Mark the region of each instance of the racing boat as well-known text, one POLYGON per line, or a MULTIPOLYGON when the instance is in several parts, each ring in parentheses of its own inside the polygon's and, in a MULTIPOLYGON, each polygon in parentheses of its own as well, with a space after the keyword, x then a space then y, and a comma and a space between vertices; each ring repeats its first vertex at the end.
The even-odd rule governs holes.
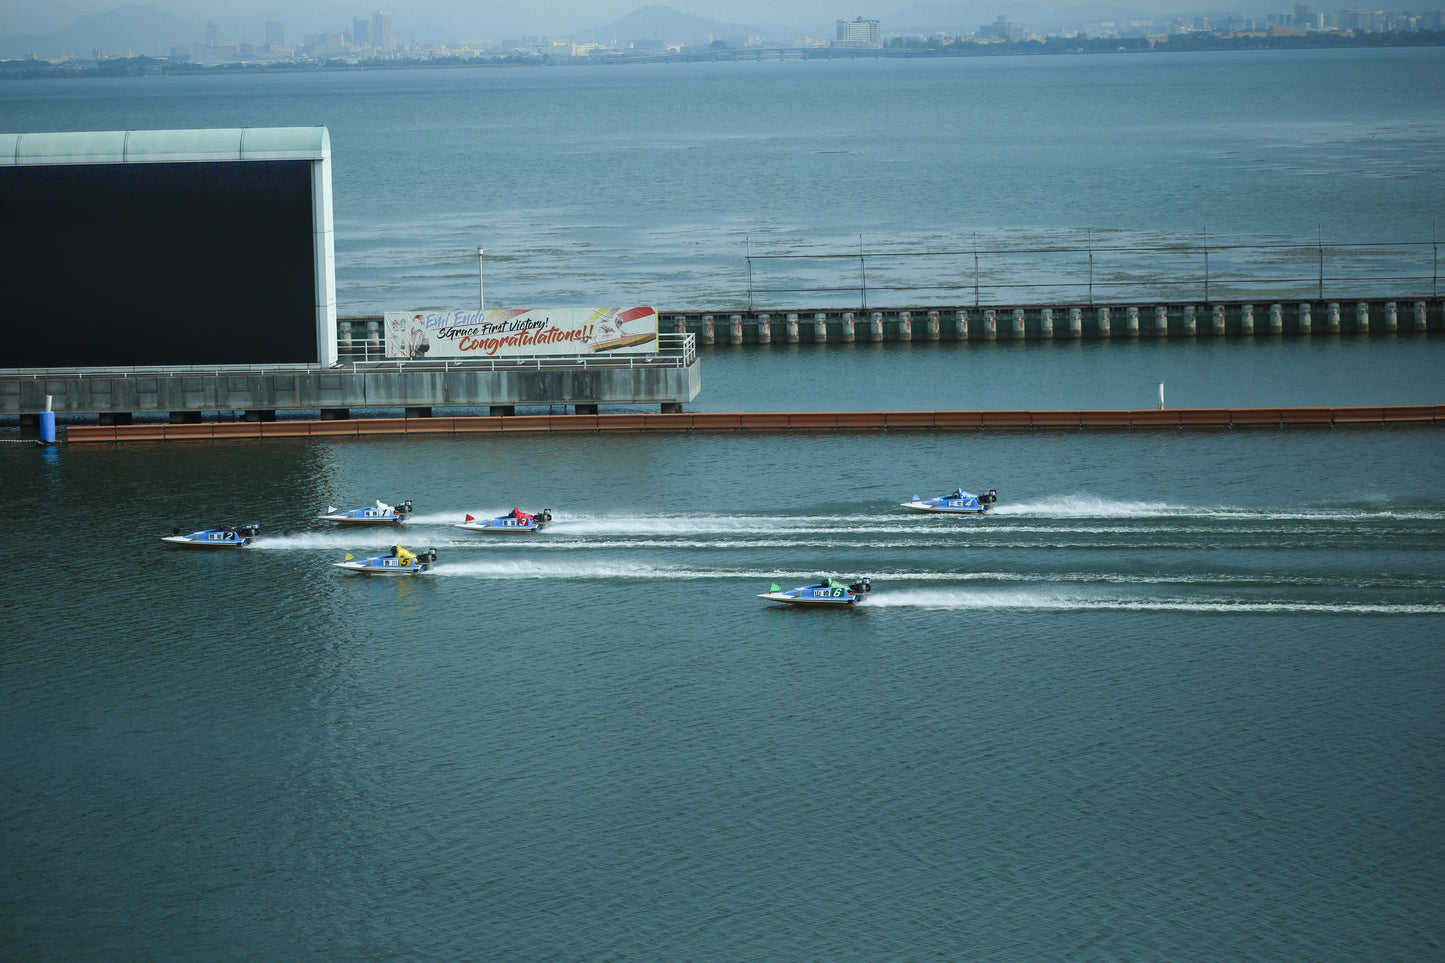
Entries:
POLYGON ((984 494, 974 494, 959 488, 952 493, 922 500, 916 493, 909 502, 901 503, 901 507, 920 512, 950 514, 985 514, 996 501, 996 490, 990 490, 984 494))
POLYGON ((403 501, 394 506, 377 500, 374 507, 360 508, 347 511, 342 511, 333 506, 328 507, 327 513, 319 516, 319 519, 346 524, 366 525, 397 524, 405 521, 413 511, 411 500, 403 501))
POLYGON ((249 545, 259 532, 259 523, 253 523, 244 527, 221 527, 199 531, 183 535, 179 528, 173 528, 172 535, 162 537, 162 541, 176 546, 200 548, 243 548, 249 545))
POLYGON ((529 514, 514 508, 509 514, 490 519, 480 520, 469 514, 465 516, 464 522, 455 526, 462 529, 475 532, 505 534, 516 534, 540 531, 553 519, 549 508, 535 514, 529 514))
POLYGON ((818 583, 783 591, 777 583, 772 583, 769 592, 759 594, 758 598, 781 603, 799 605, 843 606, 858 604, 871 589, 871 578, 865 575, 851 586, 831 577, 822 578, 818 583))
POLYGON ((430 572, 436 559, 435 548, 420 554, 410 552, 397 544, 389 554, 370 557, 360 560, 348 553, 342 562, 332 563, 337 567, 353 573, 401 576, 417 575, 430 572))

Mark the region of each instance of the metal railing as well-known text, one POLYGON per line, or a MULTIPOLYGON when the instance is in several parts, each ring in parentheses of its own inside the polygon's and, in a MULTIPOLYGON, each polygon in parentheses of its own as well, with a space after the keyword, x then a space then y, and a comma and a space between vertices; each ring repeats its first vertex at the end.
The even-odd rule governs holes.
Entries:
POLYGON ((1439 240, 1352 244, 1315 242, 1211 243, 1206 232, 1197 240, 1146 246, 1096 246, 1088 236, 1084 247, 1047 245, 906 252, 864 251, 849 253, 805 254, 746 254, 748 310, 796 305, 804 295, 812 302, 831 296, 853 298, 865 310, 871 297, 875 304, 943 305, 1061 301, 1095 303, 1096 299, 1137 301, 1266 298, 1288 299, 1419 295, 1437 298, 1440 290, 1439 240), (777 276, 775 283, 759 284, 760 273, 777 276))

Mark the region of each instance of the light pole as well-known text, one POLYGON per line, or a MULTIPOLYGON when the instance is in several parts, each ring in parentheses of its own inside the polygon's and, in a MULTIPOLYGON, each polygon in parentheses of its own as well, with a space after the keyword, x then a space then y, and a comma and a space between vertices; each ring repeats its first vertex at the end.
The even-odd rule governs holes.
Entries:
POLYGON ((484 250, 482 246, 477 246, 477 253, 479 264, 479 310, 485 310, 484 293, 483 260, 484 250))
POLYGON ((1161 380, 1157 382, 1158 390, 1158 409, 1163 410, 1165 405, 1164 398, 1164 388, 1165 382, 1161 380))

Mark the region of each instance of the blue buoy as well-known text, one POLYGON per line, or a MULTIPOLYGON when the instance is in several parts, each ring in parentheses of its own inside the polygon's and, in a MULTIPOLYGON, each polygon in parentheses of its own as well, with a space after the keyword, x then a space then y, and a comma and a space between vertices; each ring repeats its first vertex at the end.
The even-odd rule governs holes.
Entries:
POLYGON ((41 442, 45 444, 54 444, 56 440, 56 418, 55 413, 52 409, 52 396, 46 395, 46 410, 39 414, 39 426, 41 442))

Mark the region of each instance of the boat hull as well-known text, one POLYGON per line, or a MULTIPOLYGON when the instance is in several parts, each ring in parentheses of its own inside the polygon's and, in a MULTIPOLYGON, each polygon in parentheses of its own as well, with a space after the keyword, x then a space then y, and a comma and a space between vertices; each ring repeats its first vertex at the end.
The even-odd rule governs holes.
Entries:
POLYGON ((357 574, 388 576, 415 576, 428 573, 430 569, 429 565, 397 566, 377 566, 355 561, 344 561, 331 564, 346 571, 357 574))
POLYGON ((774 593, 760 593, 758 597, 765 600, 786 604, 802 606, 823 607, 844 607, 858 604, 860 600, 855 596, 836 598, 814 598, 797 596, 782 592, 774 593))
POLYGON ((486 534, 494 534, 511 535, 535 533, 541 530, 542 526, 536 524, 518 525, 512 525, 492 524, 491 522, 481 523, 474 522, 457 524, 457 528, 468 531, 486 534))
POLYGON ((250 543, 249 539, 240 538, 232 540, 214 539, 198 539, 188 536, 163 536, 162 541, 168 544, 179 547, 202 549, 236 549, 248 547, 250 543))
POLYGON ((986 506, 971 508, 957 508, 945 506, 941 507, 932 502, 901 502, 901 507, 917 512, 933 514, 978 515, 985 515, 988 510, 986 506))
POLYGON ((400 524, 403 520, 400 516, 361 517, 356 517, 344 515, 320 515, 317 519, 342 524, 365 526, 400 524))

